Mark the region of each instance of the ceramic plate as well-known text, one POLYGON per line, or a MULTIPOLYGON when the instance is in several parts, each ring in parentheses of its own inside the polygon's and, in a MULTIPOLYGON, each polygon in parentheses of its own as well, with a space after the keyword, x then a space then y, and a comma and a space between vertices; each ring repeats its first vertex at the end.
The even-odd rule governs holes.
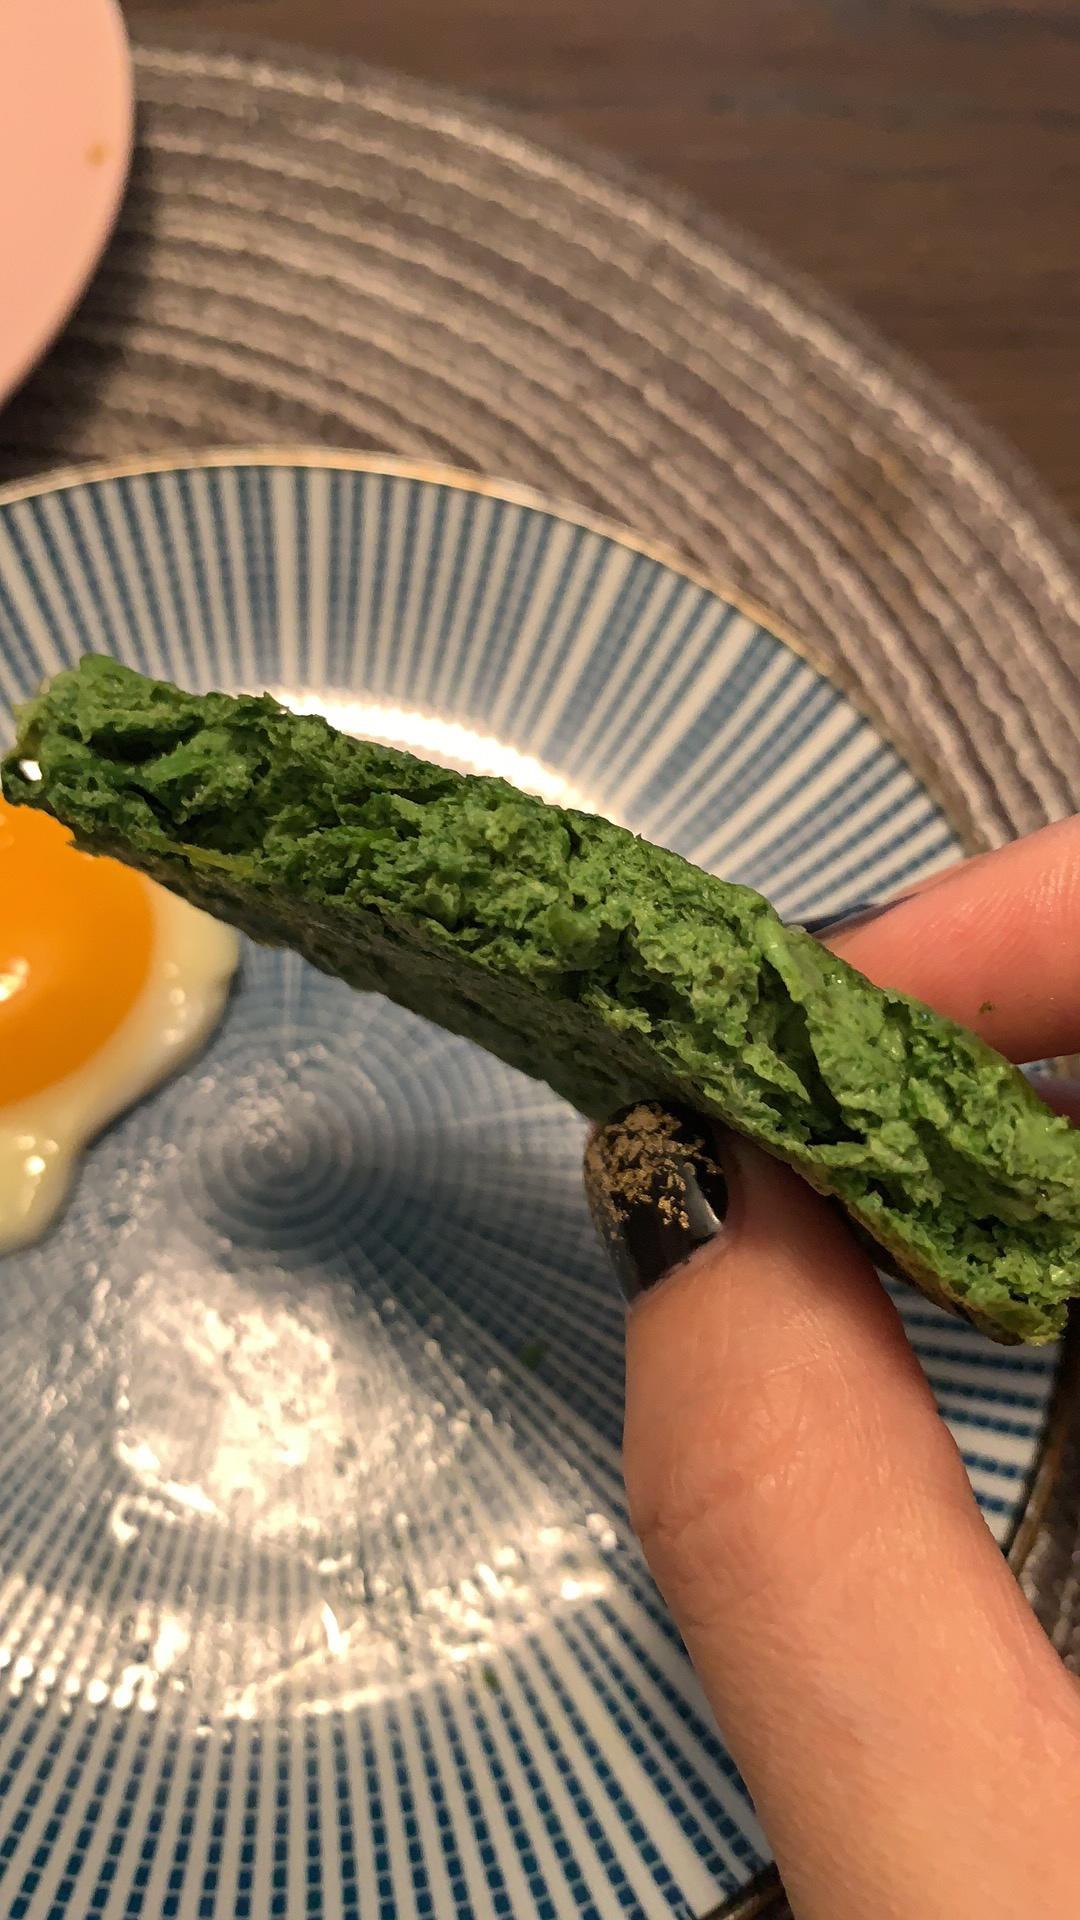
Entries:
MULTIPOLYGON (((622 1309, 591 1232, 580 1189, 581 1120, 544 1087, 378 998, 354 995, 289 955, 247 947, 225 1022, 199 1063, 132 1112, 92 1149, 63 1219, 38 1247, 0 1262, 0 1905, 12 1920, 84 1920, 87 1915, 374 1920, 697 1916, 767 1897, 768 1848, 629 1531, 619 1469, 622 1309)), ((959 845, 935 800, 872 723, 764 620, 645 544, 508 487, 346 456, 226 456, 144 472, 76 477, 0 498, 0 723, 39 680, 89 647, 194 686, 267 687, 346 726, 603 812, 772 898, 785 916, 815 916, 903 886, 956 857, 959 845)), ((1011 1541, 1037 1464, 1055 1370, 1052 1352, 1000 1349, 900 1288, 896 1296, 997 1539, 1011 1541)))
POLYGON ((130 157, 133 117, 130 57, 119 9, 113 0, 4 0, 0 8, 0 264, 0 401, 16 386, 66 318, 102 251, 119 203, 130 157))

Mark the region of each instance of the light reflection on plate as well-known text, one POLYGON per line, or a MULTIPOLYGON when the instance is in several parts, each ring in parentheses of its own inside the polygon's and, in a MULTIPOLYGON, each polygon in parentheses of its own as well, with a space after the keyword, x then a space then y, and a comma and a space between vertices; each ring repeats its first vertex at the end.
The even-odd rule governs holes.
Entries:
POLYGON ((269 689, 275 698, 295 712, 319 715, 340 731, 414 753, 462 772, 496 776, 553 804, 596 814, 600 807, 583 797, 576 787, 540 760, 503 741, 436 714, 338 694, 321 695, 310 691, 276 687, 269 689))

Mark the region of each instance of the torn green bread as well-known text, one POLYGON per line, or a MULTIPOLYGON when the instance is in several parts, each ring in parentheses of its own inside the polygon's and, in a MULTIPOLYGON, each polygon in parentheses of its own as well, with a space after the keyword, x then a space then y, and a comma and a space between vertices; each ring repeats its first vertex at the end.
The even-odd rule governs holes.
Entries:
POLYGON ((19 716, 19 740, 2 771, 6 798, 54 813, 89 851, 117 856, 263 942, 291 947, 358 989, 376 990, 483 1045, 600 1120, 643 1098, 685 1104, 741 1130, 833 1196, 915 1284, 1001 1341, 1046 1341, 1062 1330, 1067 1299, 1080 1289, 1080 1133, 1045 1109, 1015 1069, 972 1034, 902 995, 878 990, 802 931, 786 927, 758 894, 723 881, 599 818, 547 805, 495 779, 466 776, 336 732, 321 718, 289 714, 268 697, 191 696, 96 655, 57 677, 19 716))

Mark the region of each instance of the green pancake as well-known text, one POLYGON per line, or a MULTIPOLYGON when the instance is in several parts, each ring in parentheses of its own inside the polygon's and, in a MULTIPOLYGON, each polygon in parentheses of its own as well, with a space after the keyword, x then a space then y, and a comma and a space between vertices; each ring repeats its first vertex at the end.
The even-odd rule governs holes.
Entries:
POLYGON ((738 1128, 833 1196, 916 1284, 1002 1341, 1047 1341, 1063 1329, 1066 1300, 1080 1289, 1080 1133, 1049 1113, 1016 1070, 971 1033, 900 994, 878 990, 804 932, 784 926, 766 902, 601 819, 544 804, 496 779, 463 776, 399 752, 341 735, 319 718, 290 715, 268 697, 191 696, 100 656, 56 678, 19 716, 19 740, 2 773, 6 798, 54 813, 88 851, 116 856, 265 943, 289 946, 357 988, 381 991, 549 1083, 583 1112, 600 1120, 641 1099, 683 1103, 738 1128))

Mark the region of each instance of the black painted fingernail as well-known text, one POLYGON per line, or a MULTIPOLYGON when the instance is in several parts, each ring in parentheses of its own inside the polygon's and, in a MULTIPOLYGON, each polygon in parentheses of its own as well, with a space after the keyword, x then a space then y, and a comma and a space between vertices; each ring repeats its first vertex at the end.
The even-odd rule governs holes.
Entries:
POLYGON ((858 902, 838 915, 831 915, 804 920, 799 923, 805 931, 817 937, 866 924, 882 916, 912 897, 910 892, 884 902, 858 902))
POLYGON ((592 1214, 628 1302, 657 1283, 719 1232, 727 1209, 727 1184, 708 1136, 708 1125, 686 1109, 667 1109, 653 1102, 642 1102, 617 1115, 593 1136, 586 1153, 584 1185, 592 1214))

